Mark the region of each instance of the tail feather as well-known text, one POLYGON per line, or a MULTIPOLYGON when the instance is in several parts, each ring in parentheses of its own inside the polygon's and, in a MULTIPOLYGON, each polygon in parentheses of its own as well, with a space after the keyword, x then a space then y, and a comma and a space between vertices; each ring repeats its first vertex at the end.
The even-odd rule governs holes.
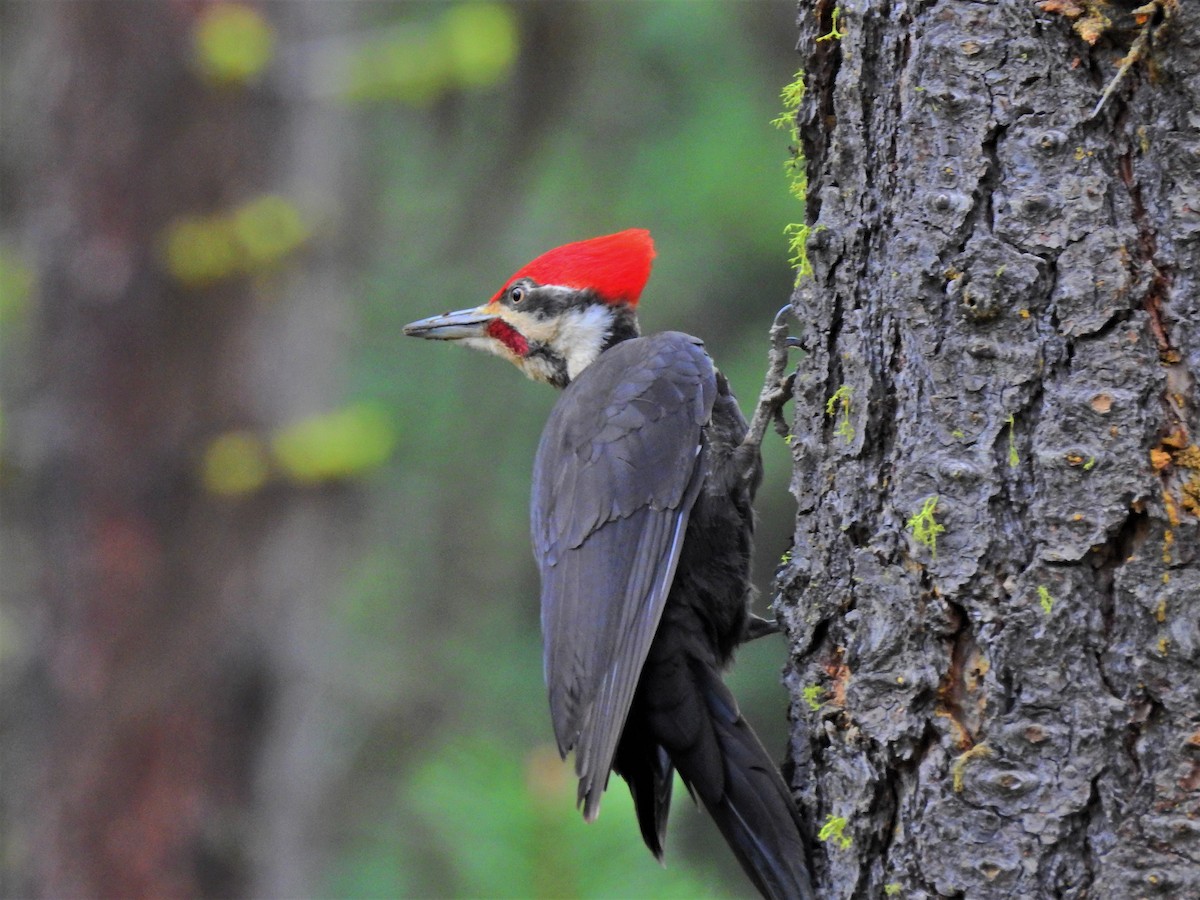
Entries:
POLYGON ((713 662, 684 654, 664 653, 662 660, 652 658, 642 672, 642 680, 614 758, 613 769, 627 781, 633 797, 642 839, 661 861, 674 774, 677 769, 690 794, 706 808, 752 883, 767 900, 813 900, 806 832, 790 792, 779 771, 740 712, 713 662))
POLYGON ((692 784, 743 868, 762 895, 770 900, 812 900, 813 896, 803 826, 789 790, 767 752, 740 713, 733 698, 716 672, 704 665, 704 673, 696 672, 711 719, 713 734, 721 755, 721 786, 714 792, 711 772, 691 771, 684 757, 675 760, 684 779, 692 784))
POLYGON ((665 750, 645 739, 645 734, 627 730, 614 759, 614 769, 627 781, 634 803, 638 823, 644 842, 658 860, 662 862, 674 777, 674 768, 665 750))

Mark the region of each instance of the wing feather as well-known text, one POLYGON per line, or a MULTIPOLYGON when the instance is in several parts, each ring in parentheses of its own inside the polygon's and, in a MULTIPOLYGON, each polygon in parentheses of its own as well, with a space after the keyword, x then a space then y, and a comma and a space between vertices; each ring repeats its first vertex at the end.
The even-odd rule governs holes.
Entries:
POLYGON ((704 476, 703 428, 709 418, 717 389, 712 365, 699 340, 686 335, 669 333, 626 341, 603 353, 563 393, 550 416, 535 461, 532 512, 534 546, 541 572, 545 673, 559 752, 575 750, 581 804, 588 819, 595 816, 639 677, 669 592, 689 516, 704 476))

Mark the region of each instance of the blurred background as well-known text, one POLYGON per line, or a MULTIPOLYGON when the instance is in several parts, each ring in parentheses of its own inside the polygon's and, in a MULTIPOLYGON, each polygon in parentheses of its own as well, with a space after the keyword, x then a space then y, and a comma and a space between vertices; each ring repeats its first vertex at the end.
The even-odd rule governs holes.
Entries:
MULTIPOLYGON (((50 3, 13 1, 0 5, 0 306, 2 569, 0 584, 1 891, 5 896, 566 897, 735 897, 752 893, 719 837, 678 784, 665 870, 641 846, 625 784, 614 778, 599 822, 586 827, 574 809, 574 779, 555 751, 542 682, 536 577, 528 537, 529 474, 537 438, 555 395, 497 359, 401 336, 406 321, 483 302, 524 262, 554 245, 634 226, 651 228, 660 252, 640 312, 644 330, 680 329, 701 336, 748 408, 764 375, 767 328, 792 287, 784 227, 804 214, 787 190, 788 134, 770 126, 796 67, 792 2, 227 2, 192 0, 50 3)), ((732 686, 767 747, 782 759, 786 736, 782 638, 743 648, 732 686)), ((770 439, 761 498, 757 582, 765 593, 792 531, 787 448, 770 439)))

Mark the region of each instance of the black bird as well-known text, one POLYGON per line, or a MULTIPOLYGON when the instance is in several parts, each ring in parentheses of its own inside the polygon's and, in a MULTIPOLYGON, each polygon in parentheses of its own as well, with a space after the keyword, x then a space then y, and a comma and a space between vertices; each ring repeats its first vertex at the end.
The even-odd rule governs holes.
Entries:
POLYGON ((649 231, 633 229, 552 249, 517 271, 485 306, 417 321, 405 327, 406 335, 458 342, 506 357, 530 377, 563 389, 542 434, 534 466, 531 516, 534 548, 542 580, 541 601, 545 672, 553 724, 561 755, 574 750, 579 802, 588 821, 596 818, 611 769, 629 782, 642 837, 661 861, 674 771, 708 810, 754 885, 767 898, 812 898, 805 830, 789 790, 720 677, 739 643, 772 627, 749 614, 752 502, 761 478, 760 446, 767 423, 788 395, 782 376, 787 359, 782 321, 773 330, 772 372, 750 427, 700 339, 674 331, 640 338, 635 307, 650 273, 654 250, 649 231))

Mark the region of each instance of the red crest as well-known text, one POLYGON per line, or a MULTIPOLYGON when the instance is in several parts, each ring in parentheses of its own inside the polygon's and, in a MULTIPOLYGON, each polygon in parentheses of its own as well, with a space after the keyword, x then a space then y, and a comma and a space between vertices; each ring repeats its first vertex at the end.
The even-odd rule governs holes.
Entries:
POLYGON ((562 245, 539 256, 514 273, 491 300, 497 302, 513 282, 528 277, 538 284, 554 284, 576 289, 588 289, 595 292, 606 302, 636 304, 649 277, 655 252, 651 235, 647 229, 628 229, 617 233, 562 245))

